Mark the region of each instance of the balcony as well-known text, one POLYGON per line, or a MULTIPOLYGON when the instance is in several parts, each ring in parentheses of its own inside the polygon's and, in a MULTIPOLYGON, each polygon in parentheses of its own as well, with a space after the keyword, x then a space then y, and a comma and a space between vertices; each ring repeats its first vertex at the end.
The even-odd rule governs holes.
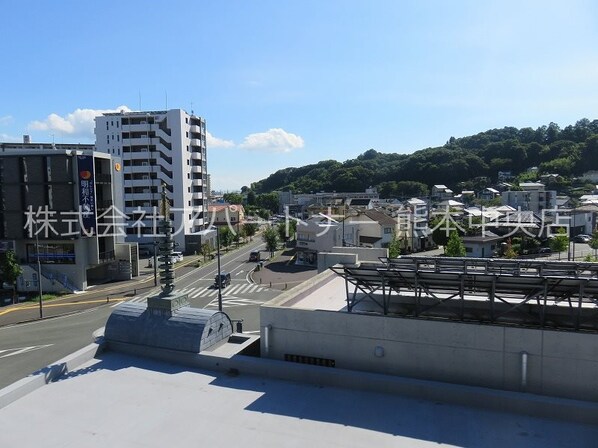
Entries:
POLYGON ((201 140, 199 139, 191 139, 190 141, 190 145, 193 146, 200 147, 201 145, 201 140))
POLYGON ((124 147, 125 146, 141 146, 156 145, 159 143, 159 139, 154 137, 155 138, 145 137, 137 137, 135 138, 123 138, 122 142, 124 147))
POLYGON ((158 167, 147 164, 148 165, 143 165, 127 166, 125 169, 127 173, 145 174, 147 173, 148 174, 153 172, 157 172, 157 168, 158 167))
POLYGON ((197 125, 190 125, 190 132, 195 133, 201 133, 201 126, 197 125))
MULTIPOLYGON (((152 184, 152 179, 146 179, 124 180, 124 186, 127 187, 145 187, 149 188, 152 184)), ((154 180, 155 183, 158 180, 154 180)))
POLYGON ((191 166, 191 172, 194 173, 202 173, 202 166, 191 166))
POLYGON ((194 160, 201 160, 202 158, 202 153, 200 152, 192 152, 191 155, 191 159, 194 160))

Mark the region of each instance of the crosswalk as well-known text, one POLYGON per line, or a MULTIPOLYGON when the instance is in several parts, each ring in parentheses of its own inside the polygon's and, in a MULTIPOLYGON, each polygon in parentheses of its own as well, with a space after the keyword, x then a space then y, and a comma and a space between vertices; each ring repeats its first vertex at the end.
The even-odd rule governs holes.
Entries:
MULTIPOLYGON (((244 299, 233 296, 243 294, 250 294, 262 292, 269 289, 256 284, 251 284, 243 283, 241 284, 234 284, 222 289, 223 305, 224 307, 224 299, 228 298, 239 303, 230 306, 235 306, 259 304, 264 302, 251 299, 244 299)), ((211 306, 212 302, 217 301, 218 289, 211 286, 197 287, 191 287, 179 289, 175 291, 182 294, 187 294, 189 298, 216 298, 207 306, 211 306)), ((127 300, 128 303, 141 303, 145 302, 147 298, 157 293, 153 290, 152 292, 127 300)), ((116 303, 113 307, 118 306, 116 303)))

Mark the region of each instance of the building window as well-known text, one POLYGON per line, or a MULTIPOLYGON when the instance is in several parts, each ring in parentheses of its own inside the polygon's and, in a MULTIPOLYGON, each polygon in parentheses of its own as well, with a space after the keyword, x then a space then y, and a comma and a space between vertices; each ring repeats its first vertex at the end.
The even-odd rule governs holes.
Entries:
POLYGON ((111 143, 110 142, 109 136, 107 136, 107 144, 111 143))
POLYGON ((384 234, 391 234, 392 232, 392 228, 390 227, 385 227, 384 230, 384 234))
MULTIPOLYGON (((39 244, 39 259, 41 264, 75 264, 75 253, 74 244, 39 244)), ((35 244, 27 244, 27 257, 28 263, 36 263, 38 255, 35 244)))

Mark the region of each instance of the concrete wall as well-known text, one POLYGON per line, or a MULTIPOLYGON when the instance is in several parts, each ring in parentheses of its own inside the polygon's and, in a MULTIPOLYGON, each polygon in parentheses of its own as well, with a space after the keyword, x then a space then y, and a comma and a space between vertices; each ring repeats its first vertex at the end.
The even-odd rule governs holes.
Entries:
POLYGON ((261 307, 262 355, 279 360, 286 354, 301 355, 335 360, 335 367, 440 381, 585 400, 598 401, 598 335, 442 321, 424 320, 340 312, 296 309, 265 305, 261 307), (522 387, 522 351, 528 352, 527 388, 522 387), (270 325, 267 339, 264 331, 270 325))
POLYGON ((334 247, 331 252, 319 252, 317 262, 318 272, 320 273, 333 266, 336 264, 356 264, 362 261, 379 262, 379 257, 387 257, 388 253, 387 249, 379 248, 347 247, 334 247))

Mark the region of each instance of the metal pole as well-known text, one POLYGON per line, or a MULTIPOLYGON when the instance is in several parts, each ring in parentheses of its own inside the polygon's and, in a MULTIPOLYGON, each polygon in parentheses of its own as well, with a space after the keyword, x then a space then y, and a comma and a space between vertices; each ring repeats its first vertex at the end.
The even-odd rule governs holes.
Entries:
POLYGON ((154 266, 153 264, 154 270, 154 286, 156 286, 158 285, 157 276, 157 243, 155 240, 153 244, 154 252, 153 250, 154 266))
POLYGON ((218 275, 217 279, 218 291, 218 308, 221 313, 223 309, 222 304, 222 282, 221 273, 220 250, 220 244, 219 229, 216 225, 217 237, 217 259, 218 275))
POLYGON ((39 246, 38 229, 37 222, 35 222, 36 230, 36 249, 37 259, 38 281, 39 303, 39 316, 41 320, 43 318, 42 289, 41 265, 39 254, 39 246))

